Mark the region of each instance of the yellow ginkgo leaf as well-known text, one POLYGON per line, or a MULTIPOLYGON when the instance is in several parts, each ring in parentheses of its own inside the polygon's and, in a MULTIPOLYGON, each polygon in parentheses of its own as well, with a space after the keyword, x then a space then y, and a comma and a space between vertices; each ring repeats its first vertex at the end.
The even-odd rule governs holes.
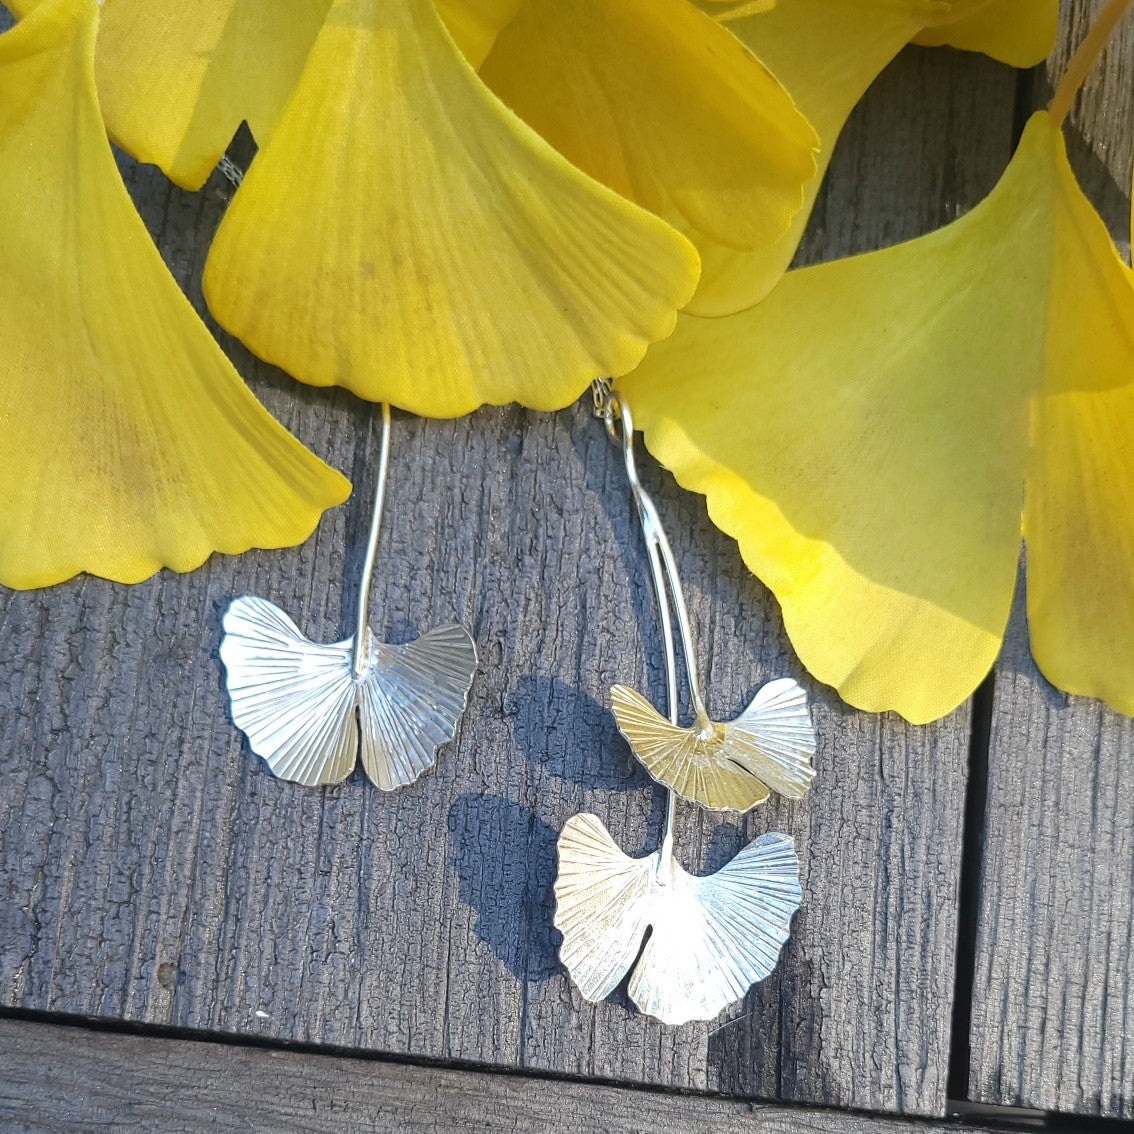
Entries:
POLYGON ((491 50, 497 36, 503 27, 512 19, 523 0, 436 0, 436 6, 450 32, 471 64, 477 68, 491 50))
POLYGON ((447 32, 430 0, 336 0, 281 124, 258 155, 218 230, 205 270, 205 295, 218 320, 263 357, 313 385, 341 384, 368 399, 389 401, 419 414, 444 417, 511 400, 548 411, 570 403, 596 375, 625 373, 636 365, 650 343, 667 335, 696 284, 698 261, 694 250, 675 230, 578 171, 503 106, 480 81, 447 32))
POLYGON ((776 6, 776 0, 698 0, 699 4, 709 13, 722 20, 738 19, 745 16, 769 11, 776 6))
POLYGON ((995 658, 1006 625, 1019 551, 1025 482, 1030 605, 1035 655, 1045 673, 1064 688, 1100 696, 1127 712, 1134 710, 1134 459, 1134 283, 1069 169, 1061 132, 1045 111, 1034 116, 1001 183, 974 211, 942 230, 893 248, 789 273, 760 306, 719 321, 683 316, 672 338, 652 349, 640 370, 620 382, 653 452, 686 488, 706 495, 712 520, 738 540, 745 560, 781 600, 788 633, 805 665, 857 707, 894 710, 919 723, 947 714, 976 688, 995 658))
POLYGON ((948 46, 964 50, 982 53, 1015 67, 1024 68, 1034 66, 1045 58, 1051 50, 1058 25, 1059 0, 986 0, 976 3, 969 1, 970 12, 958 3, 953 6, 963 14, 937 26, 927 28, 915 37, 914 43, 925 46, 948 46))
MULTIPOLYGON (((302 70, 303 63, 332 0, 196 0, 103 0, 96 55, 97 84, 106 128, 115 141, 139 160, 156 164, 176 183, 191 190, 201 188, 242 122, 246 120, 258 142, 264 143, 302 70)), ((17 16, 26 15, 39 0, 4 0, 17 16)))
POLYGON ((815 174, 816 134, 775 78, 728 30, 686 0, 524 0, 479 70, 482 79, 522 118, 581 170, 672 223, 699 245, 703 239, 739 249, 763 248, 783 234, 803 205, 804 186, 815 174))
POLYGON ((118 175, 95 98, 93 56, 98 10, 97 0, 44 0, 0 40, 0 286, 0 452, 0 583, 22 588, 50 585, 84 571, 122 582, 139 582, 163 566, 190 571, 215 550, 229 552, 299 543, 311 532, 322 510, 344 499, 350 485, 301 446, 257 403, 169 275, 118 175))
POLYGON ((1059 162, 1056 206, 1067 220, 1056 228, 1051 249, 1052 303, 1045 343, 1046 367, 1041 394, 1032 408, 1032 444, 1026 488, 1024 526, 1027 555, 1027 602, 1032 651, 1039 668, 1052 683, 1068 692, 1101 698, 1117 710, 1134 716, 1134 275, 1113 248, 1102 220, 1090 209, 1064 159, 1059 162))
POLYGON ((938 36, 947 37, 951 23, 957 26, 957 44, 990 51, 1019 65, 1034 65, 1046 55, 1055 34, 1052 14, 1058 0, 874 0, 790 0, 767 13, 727 19, 727 25, 776 75, 814 126, 821 140, 818 175, 808 184, 804 206, 785 233, 770 247, 745 252, 723 244, 698 243, 702 259, 702 280, 688 311, 705 316, 727 315, 758 303, 782 277, 797 249, 836 142, 851 111, 880 72, 908 42, 931 27, 938 36))

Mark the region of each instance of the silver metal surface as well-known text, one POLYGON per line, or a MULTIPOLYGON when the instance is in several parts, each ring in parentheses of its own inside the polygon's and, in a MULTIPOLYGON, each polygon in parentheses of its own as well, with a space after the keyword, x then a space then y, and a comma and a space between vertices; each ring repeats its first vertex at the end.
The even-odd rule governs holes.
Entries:
POLYGON ((605 999, 630 972, 629 995, 640 1010, 671 1025, 713 1018, 773 971, 801 898, 797 859, 790 837, 768 833, 750 844, 718 872, 701 878, 689 874, 672 857, 667 861, 660 850, 642 859, 630 858, 619 849, 599 819, 590 813, 569 818, 559 839, 555 925, 564 936, 559 956, 585 999, 595 1002, 605 999), (643 948, 647 928, 653 929, 643 948))
POLYGON ((391 413, 388 403, 381 403, 381 420, 382 426, 379 445, 379 456, 369 532, 359 586, 352 652, 352 668, 356 676, 361 676, 365 670, 366 662, 365 642, 369 624, 369 599, 384 508, 386 483, 388 478, 391 413))
MULTIPOLYGON (((790 798, 802 798, 814 777, 813 761, 816 741, 804 690, 792 679, 779 679, 762 688, 746 710, 731 723, 711 720, 700 688, 693 632, 675 560, 656 507, 639 480, 633 445, 633 422, 629 407, 610 392, 607 401, 608 422, 616 416, 618 426, 607 428, 621 448, 647 546, 663 625, 675 616, 679 632, 694 722, 687 728, 679 727, 671 694, 669 723, 639 694, 621 685, 612 689, 612 706, 619 728, 634 753, 655 779, 687 800, 711 809, 745 811, 767 799, 771 789, 790 798), (672 611, 666 594, 672 595, 672 611)), ((666 639, 667 673, 674 664, 671 633, 666 639)))
POLYGON ((225 153, 220 159, 217 166, 218 171, 226 178, 235 189, 241 185, 245 175, 243 169, 239 166, 225 153))
POLYGON ((611 705, 619 730, 654 779, 686 799, 711 809, 743 812, 765 801, 772 790, 795 800, 806 794, 814 777, 815 738, 804 690, 791 678, 772 681, 760 689, 748 707, 734 721, 682 728, 665 719, 640 693, 619 684, 611 689, 611 705))
MULTIPOLYGON (((801 899, 797 857, 790 837, 768 833, 750 844, 722 869, 705 877, 690 876, 677 861, 673 850, 675 791, 669 787, 662 847, 650 855, 636 860, 622 853, 596 815, 584 814, 570 818, 560 836, 554 923, 563 936, 559 956, 585 999, 595 1002, 608 996, 629 972, 629 995, 640 1010, 670 1025, 712 1018, 772 972, 801 899)), ((771 787, 801 796, 812 778, 813 735, 803 690, 787 678, 765 686, 738 720, 723 726, 709 720, 695 676, 692 634, 674 559, 654 504, 639 482, 634 458, 632 416, 606 383, 594 384, 595 410, 622 451, 641 521, 659 612, 666 666, 668 721, 634 691, 616 685, 612 695, 621 730, 636 737, 630 744, 657 779, 679 764, 683 774, 674 776, 696 799, 730 775, 750 794, 771 787), (678 727, 678 686, 673 618, 676 612, 696 724, 691 730, 678 727), (729 772, 730 761, 741 770, 729 772)))
POLYGON ((455 624, 436 628, 404 646, 379 642, 368 627, 369 595, 379 537, 389 461, 390 409, 384 403, 377 481, 359 594, 355 633, 343 642, 324 644, 309 641, 288 615, 266 599, 250 596, 235 598, 223 618, 224 633, 220 647, 234 723, 245 733, 253 751, 264 758, 276 776, 311 787, 342 782, 354 767, 360 754, 366 774, 381 790, 393 790, 412 782, 434 763, 437 748, 453 738, 478 664, 475 644, 465 628, 455 624))

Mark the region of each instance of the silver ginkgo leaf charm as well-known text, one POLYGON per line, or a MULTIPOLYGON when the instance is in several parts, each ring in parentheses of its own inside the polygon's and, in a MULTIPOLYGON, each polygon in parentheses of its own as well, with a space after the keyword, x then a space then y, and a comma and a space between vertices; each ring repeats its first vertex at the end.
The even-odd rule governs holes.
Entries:
POLYGON ((253 751, 264 758, 274 775, 309 787, 341 783, 361 759, 366 774, 378 788, 389 791, 407 785, 434 764, 437 749, 454 737, 478 663, 475 642, 461 625, 441 626, 402 646, 380 642, 368 627, 368 599, 380 528, 389 457, 390 409, 383 403, 381 442, 373 511, 359 593, 355 634, 343 641, 326 645, 309 640, 286 613, 265 599, 247 595, 233 600, 223 619, 224 634, 220 648, 234 723, 244 732, 253 751))
POLYGON ((745 711, 731 722, 715 722, 698 703, 700 692, 694 687, 694 707, 699 719, 687 729, 673 724, 636 691, 618 684, 611 689, 611 704, 618 728, 650 775, 685 799, 711 809, 745 811, 767 800, 771 790, 791 799, 803 798, 811 785, 816 741, 805 692, 794 679, 782 678, 763 686, 745 711))
POLYGON ((798 798, 810 786, 815 740, 803 690, 789 678, 768 683, 736 721, 720 724, 709 719, 696 677, 692 630, 673 554, 654 504, 639 480, 634 456, 632 415, 604 381, 594 383, 595 407, 613 441, 620 446, 644 536, 664 647, 668 718, 662 717, 644 697, 623 685, 612 688, 612 701, 617 723, 638 758, 667 789, 664 835, 659 850, 638 860, 623 854, 597 816, 583 813, 569 818, 560 836, 554 923, 562 935, 560 958, 586 1001, 604 1000, 629 973, 629 995, 640 1010, 670 1025, 712 1018, 773 972, 802 898, 797 855, 789 836, 771 833, 756 839, 717 872, 700 878, 685 871, 674 854, 674 816, 678 792, 704 806, 746 810, 767 796, 771 788, 798 798), (674 622, 679 630, 695 724, 689 728, 678 727, 678 679, 674 622))
POLYGON ((365 630, 364 669, 356 676, 352 662, 354 637, 328 645, 308 640, 285 612, 263 598, 247 596, 234 599, 223 619, 225 635, 219 652, 226 668, 233 721, 246 735, 252 750, 265 759, 275 776, 310 787, 340 783, 353 769, 360 755, 367 776, 383 791, 409 784, 433 764, 438 747, 452 739, 465 706, 477 663, 476 647, 467 631, 457 624, 440 627, 405 645, 387 645, 365 630))
POLYGON ((790 837, 769 833, 751 843, 718 872, 702 877, 688 874, 665 848, 637 860, 622 853, 596 815, 582 813, 569 819, 558 841, 559 867, 555 888, 557 906, 554 923, 563 935, 560 957, 585 1000, 602 1001, 630 971, 629 996, 641 1011, 673 1025, 714 1017, 773 971, 801 898, 797 858, 790 837))

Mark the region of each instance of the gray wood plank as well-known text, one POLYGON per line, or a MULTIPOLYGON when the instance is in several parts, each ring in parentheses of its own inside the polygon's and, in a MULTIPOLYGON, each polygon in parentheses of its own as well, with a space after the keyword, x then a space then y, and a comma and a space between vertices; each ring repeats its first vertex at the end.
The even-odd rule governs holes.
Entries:
MULTIPOLYGON (((1066 696, 1046 683, 1031 660, 1021 592, 996 676, 971 1021, 970 1091, 973 1098, 986 1102, 1115 1117, 1134 1116, 1134 723, 1091 700, 1066 696)), ((1131 164, 1134 150, 1134 14, 1130 13, 1083 92, 1066 129, 1072 165, 1120 247, 1129 250, 1131 164)), ((1036 78, 1031 101, 1041 106, 1101 2, 1079 0, 1063 6, 1061 47, 1036 78)))
POLYGON ((1031 661, 1022 604, 1019 600, 997 674, 991 741, 971 1031, 971 1097, 983 1102, 1114 1117, 1134 1116, 1134 722, 1093 701, 1064 695, 1046 683, 1031 661))
POLYGON ((354 1134, 467 1131, 563 1134, 632 1134, 661 1129, 674 1134, 801 1134, 941 1134, 950 1127, 829 1111, 750 1105, 703 1096, 677 1095, 551 1080, 185 1040, 89 1032, 71 1027, 0 1020, 0 1127, 13 1134, 81 1134, 88 1131, 145 1130, 154 1134, 188 1134, 193 1131, 257 1131, 261 1134, 354 1134))
MULTIPOLYGON (((254 390, 288 427, 356 480, 359 492, 300 550, 215 559, 191 576, 164 575, 130 589, 87 578, 41 593, 0 596, 0 1004, 410 1055, 881 1110, 944 1111, 969 711, 924 730, 849 711, 825 690, 815 689, 819 780, 807 804, 773 806, 737 826, 682 809, 677 836, 687 866, 713 868, 766 828, 791 831, 801 850, 806 901, 778 974, 715 1023, 670 1029, 634 1014, 620 998, 595 1007, 581 1001, 556 963, 550 892, 556 832, 574 811, 595 810, 631 854, 657 842, 663 804, 620 742, 604 705, 615 680, 662 695, 659 646, 619 460, 583 406, 553 416, 494 409, 455 423, 396 418, 389 506, 372 606, 376 632, 400 640, 454 617, 473 627, 483 660, 463 729, 434 772, 400 794, 385 798, 359 778, 319 794, 274 781, 228 721, 216 650, 221 612, 234 594, 258 593, 284 606, 311 636, 329 641, 348 632, 372 469, 374 411, 346 394, 301 388, 221 336, 254 390)), ((886 77, 851 124, 805 250, 811 259, 889 243, 938 224, 980 199, 1004 166, 1010 139, 1013 75, 988 61, 948 52, 909 52, 886 77)), ((770 600, 696 501, 651 466, 646 474, 673 536, 702 643, 712 710, 730 714, 769 676, 799 673, 770 600)), ((156 172, 124 162, 131 189, 163 253, 199 308, 203 254, 224 205, 219 177, 197 196, 172 189, 156 172)))

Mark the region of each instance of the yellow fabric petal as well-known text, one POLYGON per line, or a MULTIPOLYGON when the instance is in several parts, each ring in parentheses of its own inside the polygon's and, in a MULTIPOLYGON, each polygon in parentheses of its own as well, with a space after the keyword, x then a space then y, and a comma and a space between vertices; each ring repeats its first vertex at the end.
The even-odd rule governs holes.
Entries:
POLYGON ((436 0, 436 6, 449 31, 473 67, 479 67, 490 51, 500 30, 512 19, 523 0, 436 0))
POLYGON ((1117 300, 1100 274, 1098 243, 1075 248, 1072 240, 1091 211, 1067 172, 1062 139, 1046 114, 1038 114, 995 192, 964 218, 926 237, 878 252, 790 273, 760 306, 721 321, 683 317, 672 339, 652 349, 640 370, 618 384, 643 425, 650 448, 687 488, 707 495, 711 518, 739 541, 744 559, 781 600, 789 634, 804 664, 852 704, 871 710, 894 709, 919 724, 947 713, 972 692, 994 660, 1009 611, 1019 546, 1021 501, 1028 451, 1029 405, 1042 389, 1074 386, 1095 370, 1090 340, 1099 336, 1134 381, 1134 358, 1125 346, 1126 323, 1103 334, 1117 300))
POLYGON ((913 42, 926 46, 951 46, 959 49, 983 53, 1012 66, 1023 68, 1037 65, 1047 57, 1053 46, 1058 25, 1059 0, 991 0, 959 18, 921 32, 913 42))
POLYGON ((258 155, 219 228, 204 273, 205 296, 218 319, 263 357, 313 385, 343 384, 369 400, 386 400, 427 416, 457 416, 488 401, 552 410, 574 401, 596 375, 624 373, 637 364, 649 343, 667 335, 695 285, 698 267, 693 248, 667 225, 577 171, 498 102, 463 58, 429 0, 336 0, 281 125, 258 155))
POLYGON ((908 42, 931 26, 939 42, 971 47, 1027 66, 1045 56, 1054 38, 1053 11, 1058 0, 995 0, 985 8, 980 0, 966 0, 952 4, 930 0, 790 0, 769 13, 738 18, 726 15, 727 25, 776 75, 814 126, 821 140, 818 175, 808 184, 804 206, 785 234, 770 247, 747 252, 699 241, 703 276, 689 312, 706 316, 727 315, 758 303, 780 279, 794 256, 837 141, 848 116, 878 74, 908 42))
POLYGON ((310 533, 323 509, 344 499, 349 484, 302 447, 259 406, 169 275, 119 177, 97 108, 92 56, 98 9, 95 0, 44 0, 19 25, 0 36, 0 289, 0 451, 0 583, 21 588, 50 585, 84 571, 122 582, 138 582, 164 566, 183 571, 197 567, 214 549, 231 553, 298 543, 310 533))
MULTIPOLYGON (((97 85, 107 129, 114 140, 139 160, 156 164, 176 183, 191 190, 201 188, 242 122, 246 120, 258 142, 265 142, 296 82, 331 0, 146 0, 103 0, 96 58, 97 85)), ((39 0, 5 0, 18 17, 27 14, 39 0)))
POLYGON ((1033 450, 1026 491, 1027 595, 1032 651, 1046 678, 1065 691, 1101 698, 1123 713, 1134 714, 1134 277, 1118 255, 1104 225, 1084 197, 1068 165, 1061 139, 1052 139, 1052 160, 1058 172, 1051 320, 1047 337, 1047 364, 1043 388, 1033 414, 1033 450))
POLYGON ((780 84, 732 34, 686 0, 525 0, 514 18, 500 33, 479 74, 498 96, 572 163, 606 185, 672 223, 698 244, 702 237, 736 248, 761 248, 782 235, 803 203, 803 185, 814 176, 817 137, 780 84))

